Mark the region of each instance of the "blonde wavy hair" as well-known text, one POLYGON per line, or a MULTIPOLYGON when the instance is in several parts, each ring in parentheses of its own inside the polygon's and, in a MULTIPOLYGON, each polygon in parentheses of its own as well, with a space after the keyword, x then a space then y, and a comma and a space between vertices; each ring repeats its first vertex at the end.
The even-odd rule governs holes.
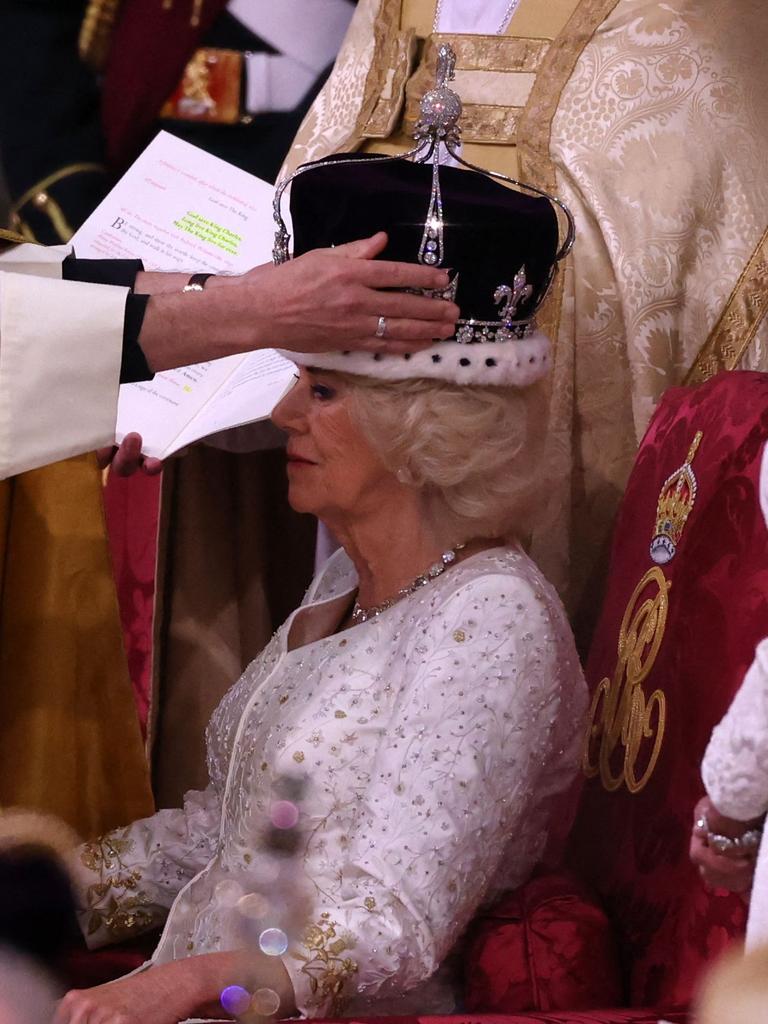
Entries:
POLYGON ((540 502, 541 460, 546 424, 546 405, 542 383, 523 389, 463 386, 441 381, 418 379, 386 383, 374 378, 340 374, 350 392, 352 413, 369 444, 400 481, 424 491, 432 514, 449 537, 457 541, 478 537, 492 538, 514 536, 523 539, 529 531, 540 502))

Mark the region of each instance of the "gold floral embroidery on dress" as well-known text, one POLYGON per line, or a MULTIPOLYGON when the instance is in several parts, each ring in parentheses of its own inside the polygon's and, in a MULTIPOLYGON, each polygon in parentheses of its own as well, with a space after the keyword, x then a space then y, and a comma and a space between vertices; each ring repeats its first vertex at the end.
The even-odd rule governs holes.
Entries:
POLYGON ((329 912, 323 912, 318 923, 309 926, 303 935, 303 944, 308 952, 294 954, 297 959, 303 961, 301 972, 309 977, 310 990, 318 1003, 329 1004, 329 1013, 334 1014, 340 1012, 345 996, 345 987, 348 979, 358 971, 358 963, 344 954, 355 945, 354 937, 347 933, 340 933, 336 922, 331 921, 329 912))
POLYGON ((113 832, 83 845, 80 855, 81 864, 89 870, 99 875, 99 881, 89 886, 84 896, 90 912, 86 925, 88 935, 93 935, 103 927, 113 939, 121 939, 146 930, 155 923, 155 916, 148 907, 149 899, 138 887, 142 877, 140 871, 125 864, 124 857, 133 850, 134 841, 128 838, 126 829, 119 832, 113 832), (99 906, 106 897, 110 897, 104 906, 99 906))

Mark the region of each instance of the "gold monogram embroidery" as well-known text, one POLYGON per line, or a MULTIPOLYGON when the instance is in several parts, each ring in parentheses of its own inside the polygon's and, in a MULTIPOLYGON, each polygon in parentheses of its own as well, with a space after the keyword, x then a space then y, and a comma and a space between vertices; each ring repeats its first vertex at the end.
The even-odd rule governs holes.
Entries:
POLYGON ((597 687, 591 704, 582 762, 583 771, 589 777, 600 776, 604 788, 611 793, 625 784, 630 793, 637 793, 645 787, 655 769, 664 736, 666 713, 666 696, 657 688, 647 699, 641 685, 651 672, 663 640, 667 616, 669 583, 660 568, 652 567, 641 579, 630 598, 621 623, 618 645, 618 659, 612 680, 606 676, 597 687), (617 771, 616 749, 623 747, 623 757, 617 771), (649 585, 654 590, 638 604, 649 585), (646 758, 640 759, 648 746, 646 741, 651 741, 646 758))

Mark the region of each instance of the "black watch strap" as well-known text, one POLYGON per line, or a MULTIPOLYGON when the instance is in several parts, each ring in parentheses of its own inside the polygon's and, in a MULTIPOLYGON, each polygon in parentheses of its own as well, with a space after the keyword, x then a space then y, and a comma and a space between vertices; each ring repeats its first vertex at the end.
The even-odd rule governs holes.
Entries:
POLYGON ((199 292, 203 290, 208 279, 213 275, 210 273, 194 273, 189 279, 187 283, 182 290, 184 292, 199 292))

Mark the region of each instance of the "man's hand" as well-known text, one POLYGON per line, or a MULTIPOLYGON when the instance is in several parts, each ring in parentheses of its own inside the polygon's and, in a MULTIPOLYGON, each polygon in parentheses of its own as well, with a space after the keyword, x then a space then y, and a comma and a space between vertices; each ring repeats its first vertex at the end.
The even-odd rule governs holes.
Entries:
POLYGON ((417 350, 436 340, 452 336, 459 311, 456 304, 396 290, 445 288, 449 284, 447 271, 416 265, 374 259, 388 243, 386 234, 381 232, 371 238, 329 249, 313 251, 279 266, 265 265, 246 274, 242 282, 253 291, 254 313, 270 333, 274 346, 297 351, 321 352, 349 348, 398 353, 417 350), (386 338, 377 337, 375 332, 381 316, 387 318, 386 338))
POLYGON ((460 310, 453 302, 407 293, 404 289, 445 289, 449 283, 447 271, 414 264, 375 260, 387 243, 383 231, 371 238, 326 250, 316 250, 279 266, 266 264, 238 277, 217 276, 210 279, 203 292, 181 293, 176 274, 171 292, 164 274, 140 274, 135 289, 151 293, 139 341, 152 369, 156 371, 250 350, 273 347, 313 352, 353 349, 399 353, 419 350, 435 340, 451 337, 460 310), (375 337, 380 316, 387 320, 386 337, 375 337))
POLYGON ((704 883, 712 888, 723 889, 740 894, 747 898, 752 886, 755 867, 756 851, 745 854, 735 850, 718 853, 707 844, 707 830, 699 826, 698 822, 704 815, 708 819, 710 829, 718 833, 734 838, 751 827, 749 823, 737 822, 732 819, 728 819, 719 814, 707 796, 698 802, 694 811, 694 822, 690 841, 689 854, 693 863, 698 869, 704 883))
POLYGON ((104 469, 109 465, 112 472, 121 477, 128 477, 133 475, 136 471, 141 470, 145 475, 152 476, 159 474, 163 468, 163 462, 159 459, 142 455, 142 438, 138 433, 128 433, 120 446, 111 446, 99 449, 96 453, 97 461, 100 468, 104 469))

